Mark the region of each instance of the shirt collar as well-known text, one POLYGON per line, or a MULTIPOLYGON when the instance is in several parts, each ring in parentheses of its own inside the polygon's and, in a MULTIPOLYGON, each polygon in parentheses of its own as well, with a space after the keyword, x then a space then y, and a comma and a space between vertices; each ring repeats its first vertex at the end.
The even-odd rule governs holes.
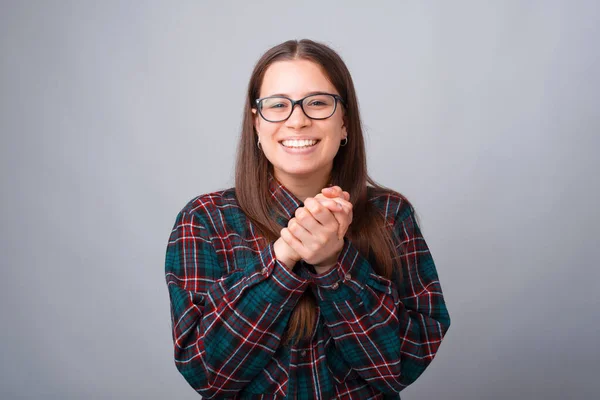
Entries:
POLYGON ((289 219, 293 217, 297 208, 303 206, 303 202, 299 200, 296 196, 278 181, 276 179, 270 172, 268 178, 268 183, 269 189, 271 196, 275 202, 279 207, 286 217, 289 219))

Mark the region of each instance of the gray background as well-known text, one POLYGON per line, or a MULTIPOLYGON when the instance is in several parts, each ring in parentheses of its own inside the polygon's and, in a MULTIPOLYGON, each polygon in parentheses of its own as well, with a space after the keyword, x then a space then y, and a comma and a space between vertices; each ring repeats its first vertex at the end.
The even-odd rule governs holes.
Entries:
POLYGON ((177 212, 195 195, 232 186, 234 155, 246 85, 253 65, 265 49, 287 39, 308 37, 331 44, 347 62, 355 80, 367 135, 370 171, 376 180, 404 193, 415 205, 437 266, 453 324, 434 362, 421 378, 404 392, 403 399, 589 399, 599 388, 600 331, 598 254, 599 228, 599 69, 600 7, 596 1, 396 2, 251 2, 160 2, 2 1, 0 13, 0 113, 2 186, 0 392, 1 399, 197 399, 173 363, 168 296, 163 274, 166 243, 177 212))

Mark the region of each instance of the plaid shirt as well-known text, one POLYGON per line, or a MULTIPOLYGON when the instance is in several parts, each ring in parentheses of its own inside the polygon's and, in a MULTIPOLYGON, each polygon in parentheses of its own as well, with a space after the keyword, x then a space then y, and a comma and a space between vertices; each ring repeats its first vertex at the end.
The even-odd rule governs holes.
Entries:
MULTIPOLYGON (((166 249, 166 278, 171 304, 175 364, 190 385, 204 398, 263 399, 372 399, 399 398, 399 392, 417 379, 432 361, 450 324, 449 317, 433 260, 416 222, 413 207, 394 192, 370 194, 370 200, 394 228, 400 257, 397 267, 402 269, 403 282, 396 277, 390 280, 377 275, 370 263, 347 238, 336 266, 323 275, 312 274, 303 262, 290 273, 275 257, 273 243, 260 236, 237 204, 234 188, 195 197, 178 214, 166 249), (317 301, 317 323, 310 340, 303 340, 295 345, 282 345, 281 340, 295 305, 305 290, 313 290, 317 301)), ((291 192, 271 178, 270 191, 289 221, 302 204, 291 192)))

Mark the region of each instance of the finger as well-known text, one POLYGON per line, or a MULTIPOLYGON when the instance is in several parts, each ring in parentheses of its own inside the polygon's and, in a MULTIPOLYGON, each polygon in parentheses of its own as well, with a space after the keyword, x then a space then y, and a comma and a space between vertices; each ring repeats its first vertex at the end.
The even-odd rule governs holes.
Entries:
MULTIPOLYGON (((288 229, 298 240, 304 244, 308 243, 312 238, 312 233, 309 231, 299 222, 297 218, 292 218, 288 223, 288 229)), ((315 224, 318 225, 318 224, 315 220, 315 224)))
POLYGON ((321 226, 320 222, 316 220, 312 214, 304 207, 300 207, 295 211, 295 215, 294 219, 305 229, 312 234, 320 230, 321 226))
POLYGON ((331 186, 333 187, 323 188, 321 192, 328 197, 342 197, 343 193, 342 189, 338 186, 331 186))
POLYGON ((327 226, 327 225, 336 224, 336 230, 337 228, 337 222, 335 218, 332 213, 317 200, 310 197, 305 200, 304 204, 304 208, 309 211, 312 216, 322 225, 327 226))
POLYGON ((319 201, 320 204, 328 208, 330 211, 335 212, 343 211, 343 207, 340 201, 337 201, 338 198, 334 199, 331 199, 326 197, 321 194, 317 194, 319 195, 315 196, 315 200, 319 201))
POLYGON ((321 194, 319 194, 314 198, 317 200, 335 214, 335 212, 339 212, 341 211, 347 214, 351 212, 353 205, 348 201, 338 197, 332 199, 328 198, 321 194), (335 205, 330 202, 333 201, 341 205, 343 207, 340 209, 335 205))
POLYGON ((315 199, 331 200, 335 201, 339 203, 343 206, 347 206, 351 208, 352 204, 350 201, 346 200, 344 195, 336 197, 332 197, 326 196, 322 193, 318 193, 314 198, 315 199))
POLYGON ((349 211, 347 210, 351 210, 351 204, 345 206, 345 207, 341 205, 342 200, 338 198, 334 199, 329 199, 320 194, 315 197, 316 201, 317 200, 323 205, 327 207, 332 212, 334 217, 339 225, 337 235, 338 239, 342 239, 344 236, 349 226, 351 218, 348 217, 349 211))
MULTIPOLYGON (((334 235, 339 239, 343 238, 346 228, 340 229, 340 220, 344 225, 348 223, 342 220, 345 218, 343 209, 338 208, 338 204, 331 203, 331 206, 335 208, 338 212, 332 212, 321 204, 319 200, 312 199, 304 204, 307 204, 306 212, 312 215, 313 213, 317 214, 317 218, 313 215, 314 220, 320 218, 319 225, 316 229, 310 230, 314 238, 317 242, 321 242, 329 240, 328 237, 334 235), (317 209, 321 209, 323 211, 318 211, 317 209), (311 213, 310 209, 314 210, 311 213)), ((326 197, 322 197, 320 201, 326 201, 326 197)))
POLYGON ((350 194, 346 191, 342 191, 341 187, 337 186, 336 186, 331 187, 322 189, 322 194, 326 195, 331 198, 336 197, 340 197, 347 201, 351 200, 350 199, 350 194))
POLYGON ((304 207, 300 207, 296 212, 295 222, 302 226, 310 234, 299 238, 305 247, 310 248, 316 242, 322 242, 327 240, 327 237, 338 232, 339 224, 334 215, 327 210, 324 210, 331 215, 331 222, 329 223, 323 224, 314 217, 309 210, 304 207))
POLYGON ((314 199, 319 201, 331 211, 335 214, 337 212, 341 212, 348 215, 352 213, 353 204, 351 202, 340 197, 331 198, 326 197, 321 192, 314 197, 314 199), (334 201, 342 206, 342 210, 336 209, 337 207, 329 201, 334 201))
POLYGON ((338 239, 342 239, 345 235, 347 231, 348 230, 352 220, 351 217, 345 214, 337 213, 333 213, 336 218, 339 224, 339 229, 338 227, 337 235, 338 239))
POLYGON ((350 196, 349 192, 345 191, 343 191, 341 187, 337 186, 331 187, 335 190, 332 191, 329 191, 329 193, 335 193, 336 196, 339 197, 343 198, 344 200, 349 201, 350 200, 350 196))
POLYGON ((301 258, 305 259, 305 249, 300 240, 293 235, 288 228, 283 228, 280 232, 280 236, 301 258))

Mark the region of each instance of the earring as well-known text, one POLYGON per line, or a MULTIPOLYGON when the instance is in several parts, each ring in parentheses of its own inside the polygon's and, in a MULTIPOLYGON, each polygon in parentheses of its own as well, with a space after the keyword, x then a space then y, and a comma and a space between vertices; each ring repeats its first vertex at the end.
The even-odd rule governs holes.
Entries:
POLYGON ((348 142, 348 138, 346 137, 341 141, 340 145, 341 147, 346 146, 348 142))
POLYGON ((258 136, 257 146, 259 150, 262 150, 260 140, 260 136, 258 136))

